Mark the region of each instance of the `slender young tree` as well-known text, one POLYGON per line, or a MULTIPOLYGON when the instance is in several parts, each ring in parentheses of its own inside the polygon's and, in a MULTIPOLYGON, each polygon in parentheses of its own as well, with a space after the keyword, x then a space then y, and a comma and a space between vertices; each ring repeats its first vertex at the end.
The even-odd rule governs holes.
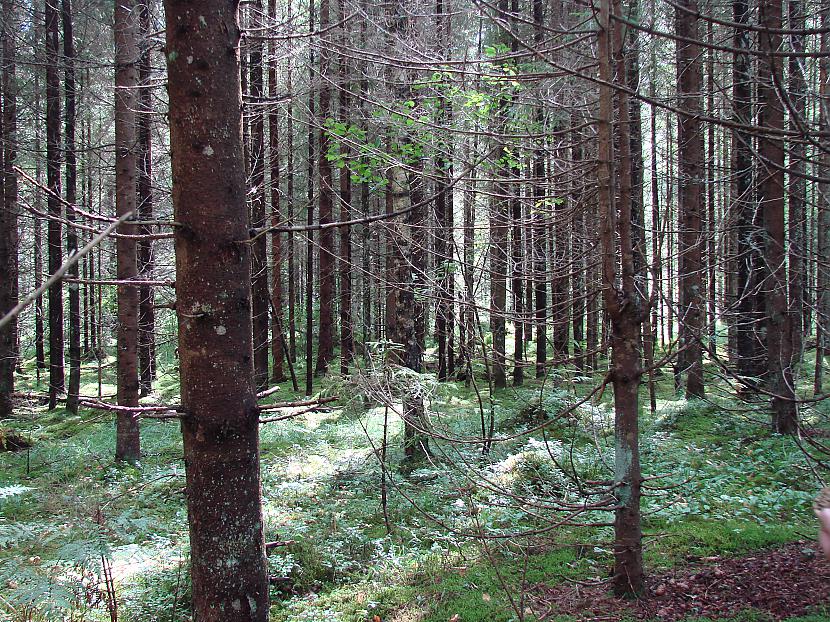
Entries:
MULTIPOLYGON (((135 125, 136 93, 138 83, 137 12, 133 0, 116 0, 114 22, 116 73, 115 71, 116 215, 119 217, 136 212, 136 129, 135 125)), ((129 282, 137 278, 136 243, 135 238, 119 237, 116 242, 117 256, 117 276, 119 283, 117 290, 118 318, 117 387, 118 405, 130 408, 138 406, 139 390, 138 367, 138 288, 129 282)), ((117 415, 116 460, 135 462, 140 458, 140 438, 138 414, 127 410, 120 410, 117 415)), ((125 222, 118 229, 119 233, 133 235, 137 228, 125 222)))
POLYGON ((268 617, 268 582, 263 531, 259 461, 258 415, 254 379, 251 306, 251 251, 248 243, 245 168, 242 140, 238 4, 235 0, 204 0, 196 6, 184 0, 166 0, 166 48, 172 156, 174 218, 180 224, 175 235, 177 281, 176 285, 182 406, 185 413, 182 419, 190 533, 193 618, 204 622, 265 622, 268 617))
MULTIPOLYGON (((599 230, 601 249, 602 288, 605 308, 611 321, 611 363, 610 376, 614 391, 615 425, 615 492, 618 502, 615 514, 614 571, 613 578, 614 590, 617 595, 633 595, 643 591, 642 538, 640 515, 640 494, 642 479, 639 460, 639 386, 642 373, 640 362, 640 340, 642 300, 635 283, 634 255, 631 226, 631 201, 622 190, 630 179, 630 168, 626 168, 625 156, 620 155, 620 192, 615 201, 613 166, 615 160, 612 124, 614 80, 625 81, 625 74, 618 71, 614 77, 613 58, 624 54, 619 22, 615 28, 611 22, 612 0, 603 0, 600 6, 598 42, 600 90, 597 132, 598 144, 598 170, 599 230), (618 253, 621 260, 619 268, 617 262, 618 253)), ((627 151, 628 137, 626 130, 629 121, 625 90, 618 91, 619 146, 627 151)), ((620 1, 613 2, 615 18, 621 16, 620 1)))

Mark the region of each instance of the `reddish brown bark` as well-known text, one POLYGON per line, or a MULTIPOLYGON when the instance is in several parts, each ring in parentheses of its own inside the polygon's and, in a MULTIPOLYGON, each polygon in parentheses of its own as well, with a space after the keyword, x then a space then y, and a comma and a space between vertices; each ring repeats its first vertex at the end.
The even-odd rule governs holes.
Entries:
POLYGON ((259 473, 258 424, 254 378, 251 307, 251 256, 245 198, 246 188, 242 132, 239 57, 240 30, 235 0, 204 0, 196 7, 188 1, 166 0, 166 42, 172 154, 174 218, 182 225, 176 229, 177 304, 182 404, 185 412, 182 422, 190 531, 193 617, 204 622, 266 622, 268 615, 268 588, 259 473))
POLYGON ((760 25, 768 30, 759 34, 760 51, 765 53, 759 58, 759 100, 761 104, 761 126, 779 134, 762 134, 759 140, 759 152, 763 174, 759 189, 766 233, 764 255, 770 274, 765 286, 766 300, 767 388, 772 394, 772 427, 778 433, 794 433, 798 424, 794 396, 792 361, 792 326, 788 302, 788 286, 786 270, 786 245, 784 182, 784 145, 780 133, 784 128, 784 111, 776 85, 782 85, 782 58, 768 53, 781 51, 782 37, 779 31, 782 27, 782 4, 780 0, 762 3, 760 10, 760 25))

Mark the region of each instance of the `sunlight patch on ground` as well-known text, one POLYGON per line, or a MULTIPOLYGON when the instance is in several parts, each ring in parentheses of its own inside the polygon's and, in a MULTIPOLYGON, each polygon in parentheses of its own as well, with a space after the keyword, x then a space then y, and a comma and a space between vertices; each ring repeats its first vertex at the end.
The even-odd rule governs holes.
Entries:
POLYGON ((156 548, 151 548, 138 544, 130 544, 116 547, 112 550, 111 563, 113 580, 117 583, 125 583, 134 577, 167 568, 180 561, 171 551, 164 553, 156 548))

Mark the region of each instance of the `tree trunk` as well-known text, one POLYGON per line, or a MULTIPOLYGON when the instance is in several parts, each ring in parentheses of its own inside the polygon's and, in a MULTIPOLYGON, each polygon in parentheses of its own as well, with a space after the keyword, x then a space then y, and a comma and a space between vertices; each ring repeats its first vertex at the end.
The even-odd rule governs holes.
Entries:
MULTIPOLYGON (((315 370, 316 375, 327 374, 329 362, 334 358, 334 312, 335 276, 334 231, 330 228, 320 230, 319 273, 320 282, 319 299, 320 306, 318 348, 315 370)), ((330 139, 328 130, 324 128, 320 130, 320 147, 318 163, 319 184, 319 221, 321 225, 333 221, 333 198, 334 194, 332 168, 329 158, 330 139)), ((331 89, 329 83, 331 76, 331 48, 325 41, 321 41, 320 52, 320 84, 319 103, 320 109, 319 114, 320 124, 324 126, 331 113, 331 89)), ((319 18, 321 34, 328 29, 330 22, 329 0, 320 0, 319 18)))
MULTIPOLYGON (((2 57, 3 61, 2 80, 2 102, 3 114, 0 120, 0 143, 2 147, 2 164, 3 186, 0 198, 2 205, 0 212, 0 281, 4 284, 0 289, 0 317, 16 306, 18 297, 18 205, 17 178, 13 168, 16 162, 17 138, 16 94, 16 61, 13 35, 16 22, 11 0, 2 0, 2 15, 2 57)), ((13 415, 14 372, 17 359, 17 321, 13 320, 0 330, 0 419, 13 415)))
POLYGON ((686 398, 700 398, 704 396, 702 332, 705 311, 702 272, 704 268, 702 257, 704 237, 702 225, 702 215, 704 195, 704 143, 700 117, 702 113, 702 60, 700 47, 698 43, 697 0, 682 0, 676 11, 676 34, 685 40, 677 42, 677 73, 679 106, 681 110, 678 121, 679 239, 678 251, 679 261, 679 274, 681 351, 679 357, 679 369, 686 374, 686 398))
MULTIPOLYGON (((767 388, 772 394, 772 427, 778 433, 794 433, 797 428, 797 417, 794 396, 792 361, 792 326, 787 293, 784 182, 784 145, 780 134, 761 134, 758 149, 764 173, 759 189, 766 233, 764 255, 771 274, 765 285, 766 296, 767 388)), ((759 58, 759 101, 761 105, 760 126, 773 132, 784 130, 784 111, 776 86, 782 84, 782 58, 770 54, 781 51, 782 5, 781 0, 776 0, 760 5, 760 25, 769 31, 759 33, 760 50, 763 54, 759 58)))
POLYGON ((236 1, 203 0, 196 11, 189 2, 166 0, 166 43, 174 192, 174 218, 180 223, 175 236, 177 280, 176 284, 182 405, 185 414, 182 419, 190 533, 193 618, 205 622, 265 622, 268 617, 268 583, 263 530, 259 466, 258 423, 253 362, 252 331, 251 259, 245 198, 246 190, 239 79, 239 27, 236 1))
MULTIPOLYGON (((803 141, 796 137, 789 145, 789 212, 787 217, 789 240, 787 248, 789 268, 789 314, 791 319, 792 365, 794 375, 800 366, 805 332, 804 314, 805 300, 805 264, 806 240, 803 233, 806 216, 806 181, 804 177, 806 170, 806 147, 803 141)), ((790 106, 790 130, 796 133, 806 130, 806 119, 807 103, 806 94, 805 59, 793 55, 789 60, 788 74, 790 106)), ((788 0, 789 28, 793 31, 803 30, 805 26, 805 13, 803 0, 788 0)), ((791 50, 798 55, 804 53, 804 35, 790 34, 791 50)))
MULTIPOLYGON (((305 309, 306 319, 305 351, 306 365, 306 384, 305 391, 306 395, 311 395, 313 388, 313 282, 312 278, 314 254, 314 233, 310 229, 307 233, 306 252, 305 309)), ((307 154, 307 217, 306 222, 309 227, 314 223, 314 172, 315 122, 315 90, 313 86, 314 74, 314 46, 309 46, 309 59, 308 64, 310 85, 308 99, 308 113, 307 154)), ((315 14, 313 1, 309 7, 309 32, 314 32, 315 14)))
MULTIPOLYGON (((136 134, 135 121, 138 53, 136 42, 136 10, 131 0, 115 0, 115 55, 116 65, 115 86, 116 214, 119 217, 136 212, 136 134)), ((138 319, 138 288, 122 284, 117 287, 118 321, 117 388, 119 406, 134 407, 138 405, 139 392, 137 347, 138 319)), ((140 440, 138 415, 127 411, 119 411, 117 415, 116 459, 135 463, 140 457, 140 440)), ((122 237, 117 239, 117 278, 121 283, 137 278, 136 239, 122 237)), ((126 223, 119 227, 119 233, 135 234, 135 227, 126 223)))
MULTIPOLYGON (((72 226, 75 220, 75 206, 77 198, 77 166, 75 136, 76 122, 76 89, 74 60, 75 56, 72 7, 71 0, 62 0, 62 8, 65 80, 64 84, 65 102, 65 184, 67 233, 67 257, 71 256, 79 249, 76 229, 72 226)), ((69 377, 67 395, 67 409, 74 414, 78 413, 80 382, 81 351, 80 285, 77 281, 79 272, 77 263, 70 268, 68 276, 75 281, 69 284, 69 377)))
MULTIPOLYGON (((640 349, 641 299, 636 289, 631 230, 631 200, 623 195, 628 182, 623 176, 620 181, 620 196, 616 207, 613 195, 612 163, 616 161, 613 153, 612 110, 613 90, 611 41, 618 57, 623 55, 622 35, 616 27, 612 38, 610 20, 611 0, 603 0, 600 6, 599 61, 600 89, 598 130, 598 189, 604 304, 611 321, 611 363, 610 376, 614 389, 615 425, 615 489, 618 505, 615 515, 614 570, 614 590, 617 595, 636 595, 643 591, 642 538, 640 519, 640 491, 642 480, 639 463, 638 428, 639 406, 638 390, 642 371, 640 365, 640 349), (617 253, 621 259, 621 274, 617 273, 617 253)), ((627 152, 628 136, 627 94, 621 89, 618 94, 619 109, 620 145, 627 152)), ((621 175, 630 174, 630 166, 620 154, 621 175)), ((619 2, 614 2, 615 14, 620 14, 619 2)), ((624 81, 624 74, 618 71, 616 79, 624 81)))
MULTIPOLYGON (((393 270, 388 274, 392 281, 395 312, 390 339, 401 347, 393 353, 397 363, 417 373, 422 372, 422 351, 419 343, 417 327, 419 310, 416 299, 414 273, 417 265, 413 258, 416 228, 422 224, 418 219, 418 210, 411 210, 405 216, 396 218, 400 223, 396 228, 394 251, 392 262, 393 270)), ((423 400, 417 386, 413 385, 403 398, 404 450, 405 459, 410 462, 421 462, 429 452, 428 439, 422 432, 426 426, 423 400)), ((392 211, 397 212, 412 207, 411 188, 402 167, 394 166, 389 174, 389 183, 392 200, 392 211)))
MULTIPOLYGON (((153 220, 154 210, 153 181, 152 116, 154 112, 152 101, 150 39, 150 0, 139 0, 139 20, 140 36, 144 46, 139 65, 139 106, 137 123, 138 131, 138 213, 139 220, 146 222, 153 220)), ((155 375, 155 319, 153 286, 141 285, 139 292, 138 343, 140 395, 146 395, 150 393, 155 375)), ((152 280, 154 271, 153 243, 151 239, 138 240, 137 249, 138 270, 142 281, 152 280)), ((138 230, 143 234, 148 236, 153 233, 153 227, 143 223, 138 230)))
MULTIPOLYGON (((46 121, 47 143, 47 186, 49 190, 47 198, 48 211, 51 217, 48 224, 48 268, 50 275, 58 270, 62 262, 62 227, 59 220, 62 216, 61 194, 60 157, 61 133, 60 128, 60 90, 58 72, 60 61, 59 32, 59 14, 56 0, 45 0, 46 48, 46 121)), ((48 289, 49 361, 49 410, 56 408, 58 394, 64 390, 63 296, 61 283, 57 282, 48 289)))
MULTIPOLYGON (((735 324, 738 371, 741 376, 758 379, 764 374, 764 338, 762 334, 764 302, 762 285, 764 269, 760 250, 763 246, 763 235, 762 230, 763 212, 753 200, 754 174, 752 155, 752 136, 738 127, 732 131, 732 146, 735 171, 735 194, 733 202, 735 212, 736 244, 735 254, 738 272, 735 306, 735 324)), ((733 46, 735 50, 733 57, 733 106, 736 123, 745 126, 752 123, 751 62, 749 54, 750 33, 742 27, 735 27, 733 46)), ((740 25, 749 24, 749 6, 745 0, 733 0, 733 20, 740 25)))
MULTIPOLYGON (((438 349, 438 381, 445 381, 454 376, 453 325, 453 293, 454 273, 453 250, 453 199, 450 187, 452 142, 448 136, 439 146, 439 152, 436 156, 436 171, 435 212, 437 224, 437 230, 435 238, 435 261, 438 283, 436 321, 436 337, 438 349)), ((444 0, 436 0, 436 24, 438 52, 442 59, 448 59, 451 42, 449 35, 451 17, 448 12, 444 0)), ((451 122, 450 103, 444 93, 445 84, 437 85, 438 125, 445 126, 451 122)))
MULTIPOLYGON (((250 226, 255 229, 262 229, 266 223, 265 198, 265 162, 264 109, 261 103, 263 96, 263 39, 257 38, 250 42, 249 60, 250 78, 250 96, 254 104, 249 115, 251 127, 250 162, 252 193, 250 226)), ((252 240, 252 255, 253 337, 255 382, 259 390, 267 388, 268 380, 269 341, 268 337, 269 317, 269 285, 267 259, 267 236, 261 235, 252 240)), ((263 13, 262 0, 257 0, 251 7, 252 27, 260 28, 264 25, 261 17, 263 13)))
MULTIPOLYGON (((814 382, 814 395, 823 394, 823 379, 824 359, 830 348, 830 184, 823 181, 817 185, 817 202, 818 220, 816 232, 816 343, 814 382)), ((830 105, 830 59, 827 55, 830 50, 830 34, 824 31, 821 35, 821 50, 823 54, 820 60, 819 89, 820 129, 826 133, 830 129, 830 115, 827 110, 830 105)), ((819 157, 819 175, 826 179, 830 171, 830 153, 825 148, 819 157)), ((821 12, 821 26, 826 30, 830 24, 830 3, 823 2, 821 12)))
MULTIPOLYGON (((284 347, 283 308, 284 301, 282 276, 284 260, 282 233, 272 230, 271 237, 272 274, 271 281, 271 294, 272 310, 271 333, 272 378, 274 382, 282 382, 286 379, 283 366, 286 354, 284 347)), ((271 102, 268 114, 270 186, 271 225, 275 227, 282 223, 281 208, 279 134, 279 110, 276 104, 271 102)), ((268 95, 271 100, 277 99, 278 66, 276 41, 270 40, 268 51, 268 95)), ((276 0, 268 0, 268 15, 273 24, 280 19, 276 6, 276 0)), ((288 178, 294 173, 289 171, 288 178)))
MULTIPOLYGON (((339 260, 340 303, 340 334, 341 374, 346 375, 354 358, 354 348, 352 306, 352 252, 351 227, 340 227, 339 260)), ((340 54, 338 64, 340 82, 338 116, 341 123, 350 125, 350 90, 352 86, 349 63, 346 55, 340 54)), ((349 221, 352 217, 351 205, 352 199, 352 190, 351 175, 348 167, 340 168, 339 179, 340 221, 349 221)), ((343 44, 349 41, 349 33, 345 22, 341 33, 343 44)), ((346 10, 341 2, 339 19, 343 22, 347 19, 346 10)), ((350 154, 350 147, 344 144, 343 148, 350 154)))

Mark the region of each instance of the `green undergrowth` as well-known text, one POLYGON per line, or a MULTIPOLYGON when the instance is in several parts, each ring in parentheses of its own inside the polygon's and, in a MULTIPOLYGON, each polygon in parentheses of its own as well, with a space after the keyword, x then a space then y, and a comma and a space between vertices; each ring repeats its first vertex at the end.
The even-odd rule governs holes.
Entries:
MULTIPOLYGON (((416 378, 426 398, 431 425, 441 438, 431 440, 431 458, 403 469, 400 419, 366 397, 365 385, 357 381, 315 380, 314 393, 340 396, 332 408, 261 426, 262 485, 266 540, 291 541, 269 558, 270 573, 280 579, 272 588, 271 620, 367 622, 376 615, 386 622, 506 621, 534 618, 530 589, 536 585, 608 579, 612 560, 610 512, 585 511, 564 522, 561 507, 606 500, 613 461, 613 420, 609 391, 588 398, 601 380, 572 372, 542 384, 528 379, 525 387, 489 393, 486 382, 437 384, 429 375, 416 378), (386 417, 389 443, 385 476, 377 458, 386 417), (479 437, 492 424, 497 441, 485 455, 479 437), (388 488, 386 518, 379 498, 383 478, 388 488)), ((97 577, 105 564, 116 574, 120 620, 187 620, 189 595, 187 529, 180 433, 176 422, 144 420, 142 424, 143 459, 136 465, 114 465, 114 416, 85 408, 76 416, 32 402, 2 426, 32 440, 29 450, 0 453, 0 587, 0 619, 17 620, 109 619, 97 577)), ((649 573, 709 556, 732 556, 813 536, 811 503, 817 484, 801 450, 791 439, 769 433, 762 407, 714 395, 706 401, 686 401, 676 396, 669 375, 659 378, 657 409, 652 415, 643 386, 641 450, 646 489, 643 501, 644 556, 649 573)), ((148 402, 170 403, 179 400, 174 370, 164 369, 148 402)), ((98 395, 97 365, 93 361, 84 366, 85 393, 98 395)), ((102 394, 114 393, 111 359, 102 371, 102 394)), ((296 399, 287 381, 266 402, 296 399)), ((22 390, 42 391, 28 366, 22 390)), ((732 622, 764 619, 748 612, 732 622)), ((800 622, 828 619, 824 610, 800 622)))

